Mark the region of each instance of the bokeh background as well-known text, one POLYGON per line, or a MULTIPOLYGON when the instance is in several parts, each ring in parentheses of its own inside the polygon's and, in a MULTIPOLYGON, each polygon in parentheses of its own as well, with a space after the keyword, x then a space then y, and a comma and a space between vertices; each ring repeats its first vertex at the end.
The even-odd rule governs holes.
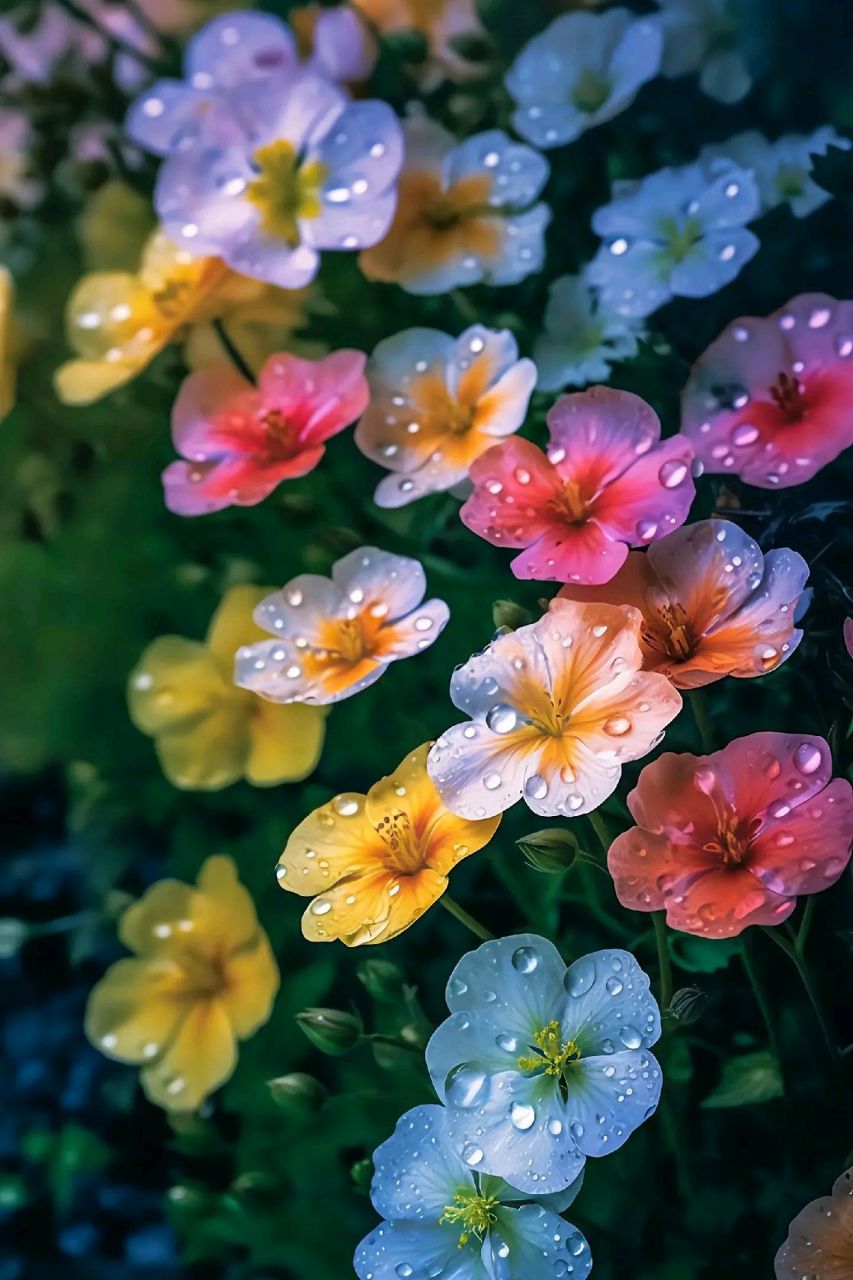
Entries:
MULTIPOLYGON (((302 902, 278 891, 272 868, 290 830, 335 790, 362 790, 450 722, 449 671, 491 636, 494 601, 509 598, 534 609, 543 589, 511 579, 504 556, 463 530, 452 496, 435 496, 398 512, 381 512, 369 499, 378 474, 343 433, 313 475, 284 485, 262 506, 187 520, 164 510, 158 473, 172 457, 168 414, 183 368, 180 348, 169 348, 131 385, 87 410, 62 407, 52 391, 51 374, 67 355, 61 316, 70 287, 93 260, 131 261, 148 226, 153 167, 126 171, 117 141, 126 101, 107 62, 81 67, 72 51, 47 82, 12 88, 38 133, 33 162, 49 193, 36 213, 0 206, 4 257, 16 275, 22 358, 17 406, 0 428, 4 500, 0 509, 0 748, 4 851, 0 874, 0 996, 4 1009, 0 1071, 0 1279, 338 1280, 350 1274, 352 1248, 375 1220, 367 1194, 370 1154, 407 1107, 432 1098, 420 1053, 361 1047, 340 1059, 321 1055, 300 1032, 293 1015, 313 1004, 359 1010, 369 1028, 422 1041, 442 1015, 444 982, 471 936, 439 908, 382 949, 308 946, 298 930, 302 902), (453 620, 434 647, 332 711, 321 765, 306 783, 259 791, 241 783, 216 794, 180 793, 163 778, 150 743, 130 725, 125 698, 126 677, 148 642, 166 632, 200 639, 225 588, 241 581, 279 585, 300 571, 326 572, 339 555, 367 543, 422 559, 432 593, 449 601, 453 620), (86 1043, 81 1025, 87 992, 118 954, 114 920, 130 898, 164 875, 192 878, 206 855, 228 851, 253 894, 283 971, 272 1021, 243 1047, 235 1076, 196 1117, 170 1120, 142 1098, 135 1071, 109 1062, 86 1043), (329 1092, 320 1110, 298 1113, 277 1104, 265 1081, 297 1070, 315 1075, 329 1092), (378 956, 399 966, 406 987, 379 998, 364 961, 378 956), (74 150, 74 127, 105 123, 109 146, 93 159, 74 150), (113 218, 103 190, 120 178, 138 194, 113 218)), ((759 939, 756 956, 785 1052, 788 1096, 762 1101, 719 1089, 729 1059, 765 1047, 765 1034, 735 946, 681 937, 674 946, 677 984, 708 993, 702 1018, 666 1043, 664 1108, 614 1158, 591 1164, 572 1217, 591 1241, 597 1279, 752 1280, 767 1276, 791 1216, 851 1162, 849 1108, 831 1086, 814 1017, 781 952, 759 939)), ((743 0, 757 83, 736 107, 712 102, 691 79, 653 82, 630 112, 550 156, 548 271, 516 288, 421 299, 364 280, 348 255, 331 255, 298 340, 307 348, 353 346, 369 352, 380 338, 417 324, 458 332, 474 319, 512 329, 527 354, 541 322, 547 280, 588 260, 597 245, 589 221, 614 179, 692 160, 700 147, 746 128, 806 132, 826 123, 853 135, 853 8, 842 0, 743 0)), ((852 667, 840 630, 853 605, 849 583, 853 467, 848 458, 801 487, 774 494, 703 478, 692 518, 727 510, 763 545, 798 549, 813 567, 805 641, 791 661, 766 679, 714 685, 712 715, 721 740, 763 728, 818 733, 831 740, 839 774, 849 767, 852 667)), ((675 302, 657 314, 639 356, 612 380, 648 398, 671 433, 688 366, 727 322, 740 314, 766 314, 805 289, 853 297, 853 162, 836 153, 817 175, 837 197, 802 222, 780 207, 756 225, 763 247, 734 283, 708 300, 675 302)), ((588 867, 549 877, 527 866, 513 842, 541 823, 520 807, 506 818, 493 844, 454 872, 453 895, 498 934, 528 927, 557 939, 566 958, 618 941, 654 968, 654 941, 646 922, 619 909, 609 879, 588 867)), ((499 69, 561 6, 481 0, 496 69, 466 88, 446 84, 426 96, 430 112, 461 132, 508 117, 499 69)), ((848 880, 818 900, 809 950, 840 1044, 851 1042, 852 923, 848 880)), ((415 92, 418 38, 385 40, 371 90, 402 110, 415 92)), ((667 733, 668 749, 699 749, 686 712, 667 733)), ((523 434, 540 439, 548 397, 536 396, 523 434)), ((615 828, 626 812, 617 797, 605 807, 615 828)), ((594 837, 582 821, 573 826, 582 845, 594 837)))

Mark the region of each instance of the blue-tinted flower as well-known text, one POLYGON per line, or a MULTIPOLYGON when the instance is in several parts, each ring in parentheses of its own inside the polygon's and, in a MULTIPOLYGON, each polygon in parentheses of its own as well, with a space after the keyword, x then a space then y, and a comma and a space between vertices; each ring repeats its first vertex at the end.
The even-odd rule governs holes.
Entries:
POLYGON ((462 958, 448 981, 447 1002, 452 1015, 437 1029, 426 1048, 427 1063, 435 1089, 450 1113, 449 1133, 453 1147, 470 1169, 500 1176, 522 1190, 539 1194, 561 1191, 577 1177, 588 1156, 603 1156, 619 1148, 657 1106, 661 1087, 661 1069, 647 1048, 660 1036, 660 1014, 646 975, 630 953, 611 948, 586 955, 567 968, 553 944, 535 935, 526 934, 489 941, 462 958))
POLYGON ((718 161, 726 160, 753 175, 757 184, 761 201, 761 214, 787 202, 795 218, 802 218, 813 212, 831 198, 829 193, 815 183, 811 177, 814 155, 825 155, 829 145, 849 150, 850 142, 836 133, 831 126, 823 126, 810 135, 788 134, 772 142, 757 130, 743 132, 725 142, 703 148, 700 159, 718 161))
POLYGON ((583 386, 607 381, 613 363, 633 357, 638 349, 639 324, 619 313, 612 304, 602 302, 597 289, 589 285, 583 276, 566 275, 555 280, 550 287, 544 318, 544 330, 534 345, 534 359, 538 372, 538 387, 544 391, 559 390, 567 386, 583 386))
POLYGON ((180 146, 165 159, 156 185, 155 204, 168 236, 193 253, 218 256, 239 273, 290 289, 303 286, 316 275, 321 249, 358 249, 375 244, 389 229, 396 203, 396 182, 403 155, 403 134, 392 108, 380 101, 350 102, 342 90, 310 71, 252 79, 229 92, 227 104, 211 105, 185 146, 180 146))
POLYGON ((518 107, 512 117, 514 128, 528 141, 542 148, 560 146, 573 140, 589 128, 613 118, 630 105, 641 86, 659 72, 663 42, 660 26, 620 8, 603 13, 575 12, 562 14, 524 47, 506 74, 505 85, 518 107))
POLYGON ((358 1245, 353 1263, 360 1280, 522 1280, 554 1280, 554 1276, 585 1280, 593 1264, 587 1242, 577 1229, 560 1217, 580 1190, 580 1175, 561 1195, 532 1197, 516 1190, 500 1178, 481 1173, 459 1157, 451 1132, 452 1124, 446 1109, 424 1104, 402 1115, 392 1136, 374 1154, 375 1173, 371 1189, 373 1205, 385 1220, 358 1245))
POLYGON ((650 314, 674 296, 703 297, 712 294, 734 279, 759 248, 759 240, 744 226, 759 214, 760 201, 755 178, 750 174, 724 161, 692 164, 678 168, 665 168, 636 182, 617 182, 613 188, 614 199, 593 214, 593 228, 605 241, 587 269, 588 280, 599 287, 601 301, 622 315, 637 317, 650 314))
POLYGON ((743 32, 744 0, 656 0, 661 11, 659 21, 664 33, 663 74, 670 78, 698 72, 701 90, 718 101, 729 104, 739 101, 751 88, 753 78, 749 63, 742 49, 743 32))
POLYGON ((405 166, 400 179, 398 208, 387 236, 372 249, 361 254, 358 262, 368 279, 397 283, 412 294, 431 295, 482 282, 494 285, 513 285, 541 269, 544 257, 544 233, 551 215, 546 203, 535 203, 549 175, 549 163, 537 150, 515 142, 500 130, 488 130, 460 142, 433 120, 418 118, 405 122, 405 166))

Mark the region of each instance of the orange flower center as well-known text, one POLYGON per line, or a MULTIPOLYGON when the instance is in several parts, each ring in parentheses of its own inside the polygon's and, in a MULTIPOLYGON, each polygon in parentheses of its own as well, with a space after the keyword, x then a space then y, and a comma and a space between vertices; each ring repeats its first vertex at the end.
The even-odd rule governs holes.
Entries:
POLYGON ((729 817, 719 819, 717 839, 707 842, 703 847, 705 851, 717 854, 721 857, 724 866, 732 869, 742 867, 748 860, 756 825, 755 820, 739 820, 729 817))
POLYGON ((285 459, 290 457, 297 452, 298 438, 298 432, 295 424, 291 421, 279 410, 274 409, 263 416, 262 421, 267 433, 267 447, 265 452, 270 460, 285 459))
POLYGON ((376 830, 387 849, 384 861, 387 868, 396 874, 408 875, 417 873, 427 866, 423 844, 412 824, 410 816, 401 809, 384 816, 376 826, 376 830))
POLYGON ((666 649, 669 656, 680 661, 685 660, 691 656, 695 648, 695 641, 687 613, 681 605, 670 602, 658 611, 666 627, 666 649))
POLYGON ((566 480, 564 484, 561 498, 562 504, 571 522, 575 524, 582 524, 587 518, 588 504, 579 484, 573 480, 566 480))
POLYGON ((179 963, 186 978, 186 985, 182 992, 182 997, 190 1002, 204 999, 219 995, 223 992, 227 984, 224 959, 217 955, 209 955, 193 948, 188 948, 181 952, 179 963))

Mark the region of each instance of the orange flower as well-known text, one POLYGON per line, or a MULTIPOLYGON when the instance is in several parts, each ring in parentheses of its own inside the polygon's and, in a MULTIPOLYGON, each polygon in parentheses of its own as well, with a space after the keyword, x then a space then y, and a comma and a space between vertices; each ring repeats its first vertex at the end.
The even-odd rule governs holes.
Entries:
POLYGON ((195 887, 176 880, 160 880, 123 914, 119 926, 119 938, 135 956, 116 962, 91 992, 84 1026, 89 1040, 112 1059, 141 1066, 140 1081, 150 1101, 169 1110, 195 1111, 209 1094, 228 1079, 237 1063, 236 1041, 250 1037, 268 1019, 279 984, 279 972, 266 935, 258 922, 251 898, 239 881, 231 858, 214 855, 203 864, 195 887))
POLYGON ((174 636, 162 636, 149 645, 129 680, 128 697, 130 716, 137 728, 153 738, 164 774, 177 787, 196 790, 218 790, 245 777, 252 785, 263 786, 303 779, 315 768, 322 749, 325 729, 325 710, 301 704, 275 706, 233 685, 233 672, 236 650, 263 635, 252 619, 252 611, 266 593, 266 588, 236 585, 225 595, 210 624, 205 643, 174 636))
POLYGON ((804 634, 794 626, 795 609, 809 572, 803 557, 785 547, 766 553, 736 525, 724 520, 707 520, 682 527, 649 547, 648 552, 632 551, 614 578, 599 587, 564 586, 558 596, 575 600, 629 604, 639 609, 644 619, 640 637, 645 669, 661 672, 679 689, 697 688, 728 676, 756 677, 775 669, 792 654, 804 634))
POLYGON ((499 817, 473 822, 460 819, 446 808, 426 772, 427 742, 406 758, 393 774, 378 781, 367 794, 343 793, 312 813, 292 832, 279 862, 277 876, 283 888, 302 895, 317 895, 303 915, 302 930, 310 941, 342 940, 348 947, 386 941, 404 931, 438 899, 447 887, 449 871, 461 860, 485 846, 498 828, 499 817))
POLYGON ((622 763, 643 757, 657 744, 666 725, 680 712, 682 699, 663 675, 641 672, 640 615, 634 608, 555 599, 540 621, 499 636, 453 674, 450 691, 454 704, 472 718, 441 735, 430 753, 429 772, 448 808, 466 818, 477 819, 500 813, 522 798, 537 815, 574 817, 595 810, 618 786, 622 763))
POLYGON ((775 1257, 775 1280, 849 1280, 853 1273, 853 1167, 836 1179, 831 1195, 819 1198, 806 1205, 790 1224, 788 1237, 775 1257))
POLYGON ((459 54, 452 44, 457 36, 477 36, 485 38, 486 33, 478 17, 475 0, 352 0, 355 9, 366 19, 369 26, 384 35, 404 31, 417 31, 425 38, 430 56, 424 75, 425 87, 433 86, 445 78, 458 82, 482 75, 485 68, 482 62, 472 63, 459 54))

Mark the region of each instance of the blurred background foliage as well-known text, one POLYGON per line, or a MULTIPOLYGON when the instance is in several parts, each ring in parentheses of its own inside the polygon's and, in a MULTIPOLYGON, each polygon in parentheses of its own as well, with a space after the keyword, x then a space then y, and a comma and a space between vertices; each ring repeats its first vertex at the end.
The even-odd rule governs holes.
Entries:
MULTIPOLYGON (((183 369, 180 347, 168 348, 138 380, 89 409, 63 408, 52 393, 51 374, 67 354, 60 320, 68 291, 85 268, 93 221, 79 218, 115 167, 65 163, 68 127, 93 116, 119 122, 126 102, 108 78, 42 86, 24 102, 39 132, 39 163, 47 176, 66 166, 37 214, 10 218, 3 252, 17 279, 23 353, 17 406, 0 431, 6 499, 0 511, 0 740, 6 852, 0 877, 0 965, 4 996, 0 1129, 0 1280, 47 1276, 337 1280, 349 1274, 353 1246, 375 1219, 367 1197, 371 1153, 406 1108, 432 1097, 419 1048, 443 1013, 443 985, 471 935, 438 908, 392 944, 355 952, 306 944, 298 926, 303 903, 279 892, 271 869, 292 827, 336 790, 363 790, 454 718, 446 691, 451 670, 493 633, 493 602, 509 598, 534 611, 548 588, 512 580, 505 556, 465 531, 447 494, 389 513, 369 500, 379 474, 343 433, 313 475, 285 484, 261 506, 186 520, 165 511, 158 474, 172 456, 168 415, 183 369), (453 619, 435 646, 332 711, 320 768, 305 783, 258 791, 243 783, 216 794, 178 793, 161 775, 150 741, 132 729, 125 706, 126 676, 148 642, 166 632, 200 639, 225 588, 240 581, 281 584, 300 571, 328 572, 333 559, 364 543, 419 557, 453 619), (118 952, 114 920, 128 899, 165 874, 191 879, 206 855, 230 852, 255 898, 284 977, 271 1022, 242 1048, 236 1075, 197 1117, 170 1120, 144 1102, 133 1071, 105 1061, 82 1038, 86 993, 118 952), (342 1057, 323 1056, 298 1027, 294 1015, 316 1005, 360 1014, 367 1029, 404 1043, 363 1042, 342 1057), (266 1085, 305 1072, 323 1088, 301 1082, 266 1085)), ((592 1162, 572 1217, 591 1241, 597 1280, 699 1280, 767 1277, 790 1217, 850 1163, 850 1090, 836 1088, 810 1008, 782 954, 760 937, 754 951, 784 1052, 784 1097, 736 945, 679 937, 673 943, 677 987, 694 989, 691 1012, 664 1041, 665 1104, 616 1157, 592 1162)), ((761 75, 743 102, 726 108, 701 95, 694 79, 654 82, 629 112, 550 156, 548 270, 512 290, 477 288, 429 300, 363 281, 351 256, 328 255, 302 341, 371 350, 379 339, 416 324, 458 332, 473 320, 512 329, 527 354, 540 325, 548 282, 592 256, 591 216, 615 179, 690 160, 702 146, 752 126, 773 135, 830 124, 853 135, 853 13, 846 4, 753 0, 747 6, 761 75)), ((774 494, 703 478, 691 519, 724 510, 763 545, 794 547, 811 563, 813 596, 799 653, 769 678, 715 684, 708 698, 718 742, 759 729, 793 729, 829 737, 840 774, 850 767, 851 666, 840 631, 850 609, 851 474, 848 458, 801 487, 774 494)), ((736 282, 708 300, 675 302, 657 314, 639 356, 612 379, 651 401, 669 434, 678 428, 678 395, 691 362, 732 317, 767 313, 805 289, 853 297, 853 160, 835 157, 819 175, 838 197, 801 222, 781 207, 755 225, 763 247, 736 282)), ((534 870, 514 845, 540 823, 521 806, 507 816, 491 846, 454 872, 452 894, 498 934, 528 927, 557 940, 567 960, 604 944, 628 945, 654 973, 654 941, 647 920, 619 909, 608 877, 580 859, 559 875, 534 870)), ((481 79, 428 94, 427 109, 462 134, 509 118, 500 78, 507 60, 560 6, 481 0, 494 63, 481 79)), ((853 950, 849 881, 817 900, 808 953, 840 1045, 853 1041, 849 979, 853 950)), ((419 40, 400 35, 386 41, 370 89, 402 110, 414 94, 419 40)), ((144 202, 138 217, 95 223, 94 241, 123 265, 147 228, 144 202)), ((667 749, 700 749, 687 709, 667 734, 667 749)), ((548 397, 535 396, 523 433, 541 441, 548 397)), ((154 167, 123 174, 149 199, 154 167)), ((617 796, 603 810, 614 832, 627 813, 617 796)), ((582 819, 570 826, 582 850, 595 839, 582 819)), ((624 797, 638 771, 630 766, 619 794, 624 797)))

